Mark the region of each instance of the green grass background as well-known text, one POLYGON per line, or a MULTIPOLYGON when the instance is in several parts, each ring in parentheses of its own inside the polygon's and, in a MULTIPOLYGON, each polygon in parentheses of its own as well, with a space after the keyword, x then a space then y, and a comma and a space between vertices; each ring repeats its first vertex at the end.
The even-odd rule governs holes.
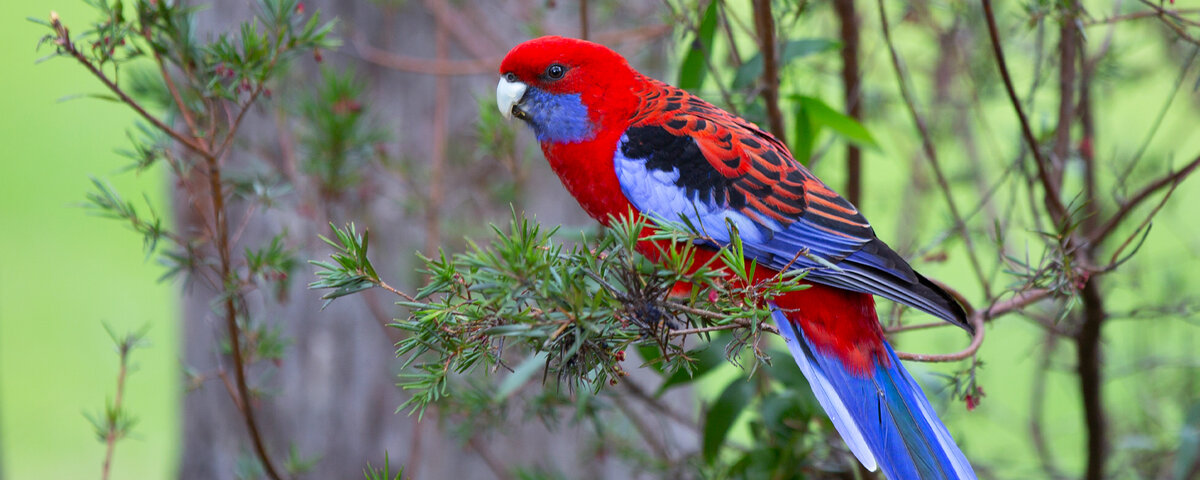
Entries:
POLYGON ((170 478, 177 464, 181 391, 176 287, 155 282, 163 270, 144 254, 139 236, 115 221, 89 216, 79 205, 90 187, 88 174, 107 180, 144 210, 143 191, 165 213, 164 175, 159 170, 137 175, 116 172, 127 163, 112 151, 126 146, 125 130, 135 120, 125 107, 91 98, 57 102, 61 96, 100 92, 102 86, 69 60, 55 59, 36 65, 33 61, 53 50, 34 51, 36 42, 48 30, 25 19, 31 16, 46 19, 52 8, 77 29, 94 19, 94 11, 79 0, 7 0, 0 2, 0 146, 0 447, 0 465, 5 479, 66 479, 99 477, 104 452, 83 412, 99 413, 114 393, 119 360, 101 322, 105 322, 121 333, 148 325, 150 346, 134 353, 135 371, 126 379, 126 406, 139 418, 133 437, 117 445, 112 478, 137 479, 170 478))

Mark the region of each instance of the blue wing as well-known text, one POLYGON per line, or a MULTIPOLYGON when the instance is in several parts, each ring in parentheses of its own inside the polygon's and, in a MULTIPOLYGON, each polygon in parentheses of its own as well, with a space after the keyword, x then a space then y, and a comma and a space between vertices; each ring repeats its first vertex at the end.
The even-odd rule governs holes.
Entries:
POLYGON ((809 269, 808 281, 884 297, 924 311, 974 332, 961 306, 945 291, 914 271, 903 259, 878 238, 858 210, 796 162, 779 141, 752 124, 720 110, 681 90, 670 88, 666 95, 651 98, 660 104, 653 115, 641 115, 621 138, 615 153, 614 168, 624 194, 637 209, 651 217, 671 221, 684 218, 719 247, 730 241, 729 226, 736 227, 749 257, 775 270, 809 269))

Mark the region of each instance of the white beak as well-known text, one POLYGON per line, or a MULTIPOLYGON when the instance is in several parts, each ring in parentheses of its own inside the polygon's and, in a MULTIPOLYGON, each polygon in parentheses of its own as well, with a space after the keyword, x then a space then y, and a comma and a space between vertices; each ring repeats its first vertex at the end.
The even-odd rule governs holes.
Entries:
POLYGON ((505 119, 511 119, 514 106, 523 98, 527 88, 526 84, 519 82, 511 82, 502 77, 497 85, 496 94, 497 105, 501 113, 505 119))

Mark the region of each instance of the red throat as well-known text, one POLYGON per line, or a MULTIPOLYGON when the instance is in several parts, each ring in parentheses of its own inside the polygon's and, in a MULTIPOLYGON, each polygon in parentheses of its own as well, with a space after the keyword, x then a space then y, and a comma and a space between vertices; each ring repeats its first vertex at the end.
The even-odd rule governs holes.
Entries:
POLYGON ((588 215, 607 226, 611 216, 620 216, 636 210, 623 194, 613 166, 613 153, 620 138, 619 131, 614 135, 606 131, 589 142, 566 144, 542 143, 542 149, 548 162, 567 190, 579 203, 588 215))

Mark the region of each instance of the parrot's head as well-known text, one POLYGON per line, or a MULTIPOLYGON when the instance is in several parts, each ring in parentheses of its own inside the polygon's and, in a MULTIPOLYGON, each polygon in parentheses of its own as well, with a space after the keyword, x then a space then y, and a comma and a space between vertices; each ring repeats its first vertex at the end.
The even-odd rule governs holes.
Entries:
POLYGON ((501 77, 496 92, 499 111, 507 118, 516 117, 532 127, 541 143, 573 143, 594 139, 597 132, 617 126, 609 123, 627 120, 638 104, 633 89, 638 75, 619 54, 602 45, 582 40, 553 36, 547 36, 525 42, 513 48, 502 61, 499 71, 501 77))

